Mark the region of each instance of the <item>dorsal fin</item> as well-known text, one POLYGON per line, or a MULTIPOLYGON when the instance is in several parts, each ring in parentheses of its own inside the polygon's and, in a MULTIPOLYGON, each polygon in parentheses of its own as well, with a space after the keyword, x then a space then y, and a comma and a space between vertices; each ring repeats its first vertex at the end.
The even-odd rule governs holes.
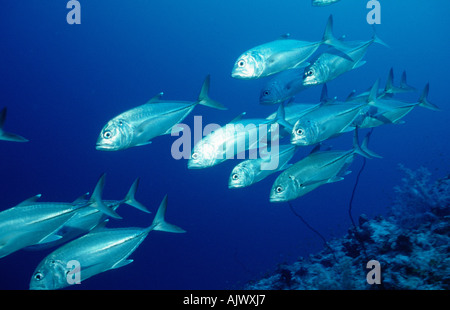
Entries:
POLYGON ((25 206, 30 205, 37 202, 37 201, 41 196, 41 194, 38 194, 25 200, 18 204, 17 206, 25 206))
POLYGON ((280 40, 289 39, 290 35, 290 33, 286 33, 282 35, 278 38, 280 40))
POLYGON ((244 112, 240 114, 230 121, 230 123, 233 123, 238 121, 242 119, 245 114, 246 116, 246 112, 244 112))
POLYGON ((376 101, 378 93, 379 81, 379 79, 378 78, 372 87, 369 94, 367 101, 368 103, 372 103, 376 101))
POLYGON ((165 93, 161 92, 159 93, 150 99, 147 103, 147 104, 156 103, 160 101, 162 96, 163 96, 163 94, 165 93))
POLYGON ((347 97, 345 101, 346 101, 346 102, 351 100, 355 95, 356 94, 356 90, 352 90, 352 91, 347 97))
POLYGON ((331 98, 328 97, 328 91, 326 83, 324 83, 322 88, 320 100, 320 104, 323 105, 336 101, 337 97, 331 98))
POLYGON ((74 199, 73 204, 84 202, 87 202, 88 200, 88 198, 89 192, 88 192, 84 194, 79 197, 75 200, 74 199))

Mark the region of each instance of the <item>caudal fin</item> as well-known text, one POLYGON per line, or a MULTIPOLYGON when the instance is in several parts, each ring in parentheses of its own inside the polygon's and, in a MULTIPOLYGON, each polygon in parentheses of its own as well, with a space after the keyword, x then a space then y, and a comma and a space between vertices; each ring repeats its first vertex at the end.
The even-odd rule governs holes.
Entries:
POLYGON ((3 130, 3 127, 6 119, 7 109, 5 106, 0 113, 0 140, 16 142, 28 142, 29 140, 19 135, 7 132, 3 130))
POLYGON ((293 127, 290 123, 286 121, 285 116, 284 104, 282 103, 281 103, 278 108, 277 113, 274 119, 274 124, 275 122, 286 128, 286 130, 291 131, 292 131, 293 127))
POLYGON ((139 184, 139 178, 137 178, 133 183, 128 192, 123 202, 129 205, 142 211, 147 213, 151 213, 146 207, 135 199, 135 195, 139 184))
POLYGON ((198 97, 198 103, 202 105, 210 107, 221 110, 227 110, 227 108, 218 102, 213 100, 209 97, 210 79, 210 75, 207 75, 202 86, 202 87, 201 91, 198 97))
POLYGON ((414 91, 417 89, 411 86, 407 83, 407 78, 406 71, 403 71, 401 78, 400 86, 400 90, 401 89, 405 91, 414 91))
POLYGON ((433 104, 428 101, 427 96, 428 98, 429 88, 429 83, 427 83, 420 98, 419 99, 419 105, 425 108, 436 111, 440 111, 440 108, 433 104))
POLYGON ((105 174, 102 174, 97 183, 92 195, 91 196, 88 202, 88 205, 93 207, 104 213, 109 216, 115 218, 119 219, 123 218, 119 215, 113 210, 105 205, 102 200, 102 196, 105 180, 105 174))
POLYGON ((369 159, 377 158, 381 158, 383 157, 379 155, 372 151, 368 149, 368 145, 370 137, 372 130, 368 132, 368 133, 364 139, 362 144, 361 146, 359 145, 358 132, 358 127, 356 127, 354 136, 353 141, 354 152, 369 159))
POLYGON ((380 38, 378 36, 375 31, 372 38, 373 43, 377 43, 382 45, 388 48, 389 48, 391 47, 387 44, 380 38))
POLYGON ((341 56, 348 59, 348 60, 353 61, 353 60, 347 53, 349 50, 349 48, 343 41, 336 38, 333 33, 333 17, 331 14, 328 19, 324 33, 322 39, 322 44, 326 44, 331 46, 343 53, 341 56))
POLYGON ((149 231, 153 230, 169 232, 174 233, 182 233, 186 232, 186 231, 179 227, 175 225, 166 222, 165 219, 165 214, 167 206, 167 201, 168 197, 166 194, 160 205, 155 216, 151 226, 149 227, 149 231))

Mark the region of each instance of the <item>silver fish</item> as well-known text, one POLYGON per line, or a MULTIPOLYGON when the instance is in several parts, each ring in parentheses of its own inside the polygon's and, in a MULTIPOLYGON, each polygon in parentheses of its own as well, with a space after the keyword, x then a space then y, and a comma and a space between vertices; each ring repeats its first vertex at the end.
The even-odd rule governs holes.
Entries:
POLYGON ((370 133, 365 138, 363 144, 359 147, 357 131, 355 129, 354 143, 353 150, 345 151, 319 151, 315 148, 311 154, 293 165, 280 174, 273 184, 270 194, 270 202, 283 202, 293 200, 310 192, 322 185, 343 180, 343 176, 350 173, 347 169, 353 161, 355 154, 361 155, 368 158, 381 157, 366 148, 367 146, 370 133))
POLYGON ((298 147, 291 145, 280 145, 277 154, 272 154, 270 158, 266 157, 245 160, 234 167, 230 175, 228 186, 230 188, 240 188, 249 186, 264 179, 273 173, 284 170, 289 166, 289 162, 294 155, 298 147), (276 169, 267 169, 268 164, 274 160, 274 156, 276 158, 275 162, 278 164, 276 169))
MULTIPOLYGON (((26 250, 40 250, 56 246, 66 242, 87 233, 100 225, 102 225, 108 220, 108 216, 95 208, 81 208, 76 210, 73 216, 68 220, 53 234, 54 238, 48 238, 49 242, 41 242, 38 244, 24 248, 26 250)), ((129 205, 143 212, 150 213, 150 211, 143 205, 135 199, 135 195, 139 182, 139 178, 134 181, 134 182, 123 200, 103 200, 104 205, 115 212, 120 205, 125 204, 129 205)), ((73 202, 74 205, 88 205, 87 193, 73 202)))
POLYGON ((3 130, 4 124, 6 119, 7 109, 5 106, 0 113, 0 140, 18 142, 25 142, 30 141, 25 138, 16 134, 10 133, 3 130))
MULTIPOLYGON (((434 104, 428 101, 429 84, 426 84, 418 101, 413 103, 405 102, 391 98, 376 98, 373 94, 368 97, 367 101, 370 108, 376 112, 367 113, 360 118, 354 119, 354 126, 357 126, 361 128, 371 128, 386 124, 398 124, 403 122, 402 118, 412 111, 415 107, 420 106, 435 111, 440 111, 440 108, 434 104)), ((373 90, 377 87, 377 83, 374 84, 373 90)), ((360 111, 364 115, 364 109, 360 111)))
POLYGON ((334 46, 340 49, 341 43, 332 35, 332 26, 333 20, 331 15, 330 15, 322 40, 315 42, 311 42, 289 39, 287 35, 280 39, 257 46, 245 52, 239 57, 235 63, 231 73, 232 77, 240 79, 255 79, 267 76, 286 70, 296 68, 304 64, 307 59, 323 44, 334 46))
POLYGON ((109 270, 119 268, 129 264, 134 261, 128 258, 144 240, 150 231, 155 230, 176 233, 184 233, 185 231, 179 227, 172 224, 167 223, 164 218, 167 206, 167 194, 160 205, 152 223, 148 228, 126 228, 108 229, 104 228, 96 229, 87 234, 64 245, 54 251, 44 258, 37 267, 31 278, 30 285, 30 290, 45 290, 60 289, 70 285, 67 276, 73 266, 68 266, 69 261, 77 261, 80 266, 80 276, 82 281, 101 273, 109 270))
MULTIPOLYGON (((293 102, 293 97, 284 105, 284 117, 285 121, 291 125, 289 135, 293 127, 299 118, 300 119, 303 115, 311 112, 316 109, 329 102, 334 101, 334 99, 328 98, 327 87, 325 84, 322 88, 322 91, 319 103, 297 103, 293 102)), ((269 115, 266 119, 273 119, 277 116, 276 112, 269 115)))
POLYGON ((37 202, 41 195, 37 195, 26 200, 14 207, 0 212, 0 258, 26 247, 38 244, 56 241, 61 237, 57 235, 57 231, 69 220, 73 217, 76 212, 82 208, 93 207, 113 217, 119 217, 115 212, 105 206, 99 197, 99 195, 104 183, 104 176, 102 176, 99 181, 90 200, 82 204, 76 201, 75 203, 51 202, 37 202))
POLYGON ((291 125, 284 120, 284 106, 281 104, 278 110, 276 118, 271 120, 267 119, 242 119, 245 112, 240 115, 224 126, 217 129, 207 135, 195 145, 192 151, 191 157, 188 161, 188 169, 197 169, 211 167, 223 162, 228 159, 235 158, 236 155, 249 150, 253 150, 261 147, 261 143, 265 143, 273 139, 272 134, 277 140, 279 137, 276 133, 278 130, 278 124, 291 127, 291 125))
POLYGON ((290 99, 298 93, 310 87, 309 85, 303 85, 303 78, 304 67, 299 67, 301 68, 291 69, 281 72, 278 74, 264 85, 260 93, 260 104, 265 105, 271 105, 280 103, 290 99))
MULTIPOLYGON (((210 82, 209 74, 205 79, 197 101, 193 102, 179 101, 166 101, 160 100, 162 93, 158 94, 145 104, 127 111, 117 116, 111 120, 105 125, 100 134, 97 141, 96 150, 111 151, 123 150, 132 147, 144 145, 151 143, 151 139, 161 135, 171 134, 174 126, 182 121, 194 108, 198 104, 207 106, 222 110, 226 109, 223 105, 209 98, 208 94, 210 82)), ((179 127, 178 130, 183 130, 179 127)))
MULTIPOLYGON (((360 113, 360 110, 367 104, 363 103, 358 104, 350 103, 327 102, 324 100, 321 106, 314 109, 309 112, 304 114, 298 119, 293 127, 291 134, 291 144, 306 146, 315 144, 337 136, 348 130, 353 130, 352 126, 355 119, 360 113)), ((326 93, 326 83, 323 87, 323 93, 326 93)))
MULTIPOLYGON (((407 72, 403 71, 400 84, 398 87, 393 85, 394 77, 393 68, 391 68, 388 75, 384 89, 379 89, 376 97, 379 99, 385 99, 390 98, 396 94, 410 92, 415 91, 415 88, 409 85, 408 86, 406 73, 407 72)), ((370 94, 371 88, 365 92, 355 96, 356 91, 354 89, 352 92, 347 98, 346 101, 352 101, 350 102, 359 101, 367 101, 370 94)))
POLYGON ((361 59, 365 56, 369 46, 373 43, 378 43, 387 46, 384 42, 375 35, 374 35, 372 39, 366 42, 351 42, 341 43, 346 45, 347 49, 344 55, 341 50, 331 48, 321 54, 308 66, 304 69, 303 84, 306 85, 317 85, 326 83, 351 70, 358 68, 367 62, 361 59))
POLYGON ((312 5, 315 6, 325 6, 330 5, 334 3, 341 1, 339 0, 312 0, 312 5))

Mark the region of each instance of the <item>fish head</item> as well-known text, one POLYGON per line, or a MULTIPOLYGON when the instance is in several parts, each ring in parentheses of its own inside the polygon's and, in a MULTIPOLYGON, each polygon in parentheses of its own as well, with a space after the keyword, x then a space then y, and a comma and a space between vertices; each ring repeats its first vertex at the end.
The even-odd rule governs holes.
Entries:
POLYGON ((270 202, 284 202, 292 200, 298 197, 299 195, 298 183, 297 179, 293 176, 287 173, 282 173, 275 181, 270 192, 270 202))
POLYGON ((239 58, 235 63, 231 74, 233 78, 242 79, 255 79, 260 77, 264 70, 263 63, 261 56, 257 53, 253 52, 247 52, 242 54, 239 58))
POLYGON ((65 287, 69 285, 67 278, 67 274, 71 271, 62 261, 53 259, 46 258, 39 264, 32 276, 30 281, 29 290, 52 290, 59 289, 65 287))
POLYGON ((113 119, 106 124, 100 133, 97 140, 96 149, 103 151, 114 151, 121 150, 127 148, 130 144, 132 139, 133 133, 133 129, 127 121, 123 119, 113 119))
POLYGON ((325 79, 322 75, 323 75, 322 72, 318 66, 314 63, 310 65, 306 67, 305 66, 303 77, 303 85, 308 85, 310 86, 322 84, 325 79))
POLYGON ((228 186, 230 188, 240 188, 250 186, 254 181, 254 170, 250 167, 245 164, 247 162, 243 162, 238 165, 234 167, 230 175, 228 186))
POLYGON ((261 91, 260 94, 260 104, 265 105, 270 105, 279 103, 284 97, 283 90, 283 86, 279 84, 281 83, 278 81, 272 81, 264 86, 261 91))
POLYGON ((313 120, 301 118, 295 124, 292 130, 291 135, 291 143, 297 145, 308 146, 317 143, 318 137, 319 132, 317 123, 313 120))
POLYGON ((188 161, 188 169, 198 169, 205 168, 213 166, 216 162, 217 156, 217 151, 213 144, 205 143, 201 142, 195 146, 193 150, 190 158, 188 161))

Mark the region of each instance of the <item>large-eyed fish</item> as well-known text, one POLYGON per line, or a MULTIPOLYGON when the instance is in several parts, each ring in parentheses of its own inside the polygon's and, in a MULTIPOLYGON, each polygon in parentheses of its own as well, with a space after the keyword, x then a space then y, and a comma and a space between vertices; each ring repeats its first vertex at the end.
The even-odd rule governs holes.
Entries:
POLYGON ((342 49, 338 50, 334 48, 330 48, 315 58, 311 63, 311 64, 304 69, 303 84, 306 85, 317 85, 326 83, 351 70, 358 68, 367 62, 361 59, 365 56, 369 46, 373 43, 378 43, 386 46, 386 44, 380 39, 375 34, 371 40, 364 42, 349 42, 341 43, 346 45, 347 47, 344 54, 342 53, 342 49))
POLYGON ((179 227, 172 224, 167 223, 164 218, 167 205, 167 194, 160 205, 152 223, 148 228, 121 228, 109 229, 103 228, 95 229, 87 234, 60 247, 51 253, 40 262, 32 276, 30 282, 30 289, 35 290, 45 290, 60 289, 69 286, 71 282, 67 278, 71 276, 73 266, 71 262, 76 261, 79 265, 79 270, 80 282, 103 272, 125 266, 133 262, 133 260, 128 258, 146 238, 150 231, 155 230, 176 233, 184 233, 185 231, 179 227))
POLYGON ((26 200, 14 207, 0 212, 0 258, 26 247, 43 243, 52 242, 62 238, 56 234, 64 225, 70 219, 82 208, 96 208, 110 217, 121 218, 118 214, 104 204, 101 199, 100 195, 104 182, 104 175, 102 175, 97 184, 94 192, 89 201, 80 204, 77 199, 74 203, 56 202, 39 202, 40 194, 32 197, 26 200))
POLYGON ((297 147, 293 145, 280 145, 277 153, 265 156, 263 154, 261 158, 249 159, 243 161, 233 168, 229 178, 228 188, 240 188, 249 186, 264 179, 273 173, 284 170, 289 166, 289 162, 294 155, 297 147), (268 166, 271 162, 275 162, 278 164, 273 167, 268 166))
MULTIPOLYGON (((134 108, 123 113, 115 117, 104 126, 98 138, 96 149, 104 151, 112 151, 123 150, 131 147, 149 144, 154 137, 172 133, 173 127, 182 121, 194 108, 198 104, 222 110, 227 109, 222 105, 208 97, 210 82, 209 74, 205 79, 197 101, 194 102, 161 100, 162 93, 158 94, 145 104, 134 108)), ((181 126, 178 130, 182 130, 181 126)))
POLYGON ((330 14, 322 40, 313 42, 290 39, 288 34, 279 39, 255 47, 243 53, 236 61, 231 73, 232 77, 240 79, 255 79, 267 76, 289 69, 297 68, 305 64, 305 62, 321 45, 326 44, 341 49, 341 42, 334 37, 332 33, 332 28, 333 20, 330 14))
POLYGON ((347 170, 353 160, 356 154, 369 158, 380 157, 380 156, 367 149, 368 140, 370 135, 370 131, 360 147, 358 143, 358 139, 357 130, 355 130, 353 149, 346 151, 318 151, 316 147, 311 154, 296 163, 281 173, 274 182, 270 194, 270 202, 283 202, 295 199, 308 193, 322 185, 342 180, 345 175, 351 172, 347 170))

